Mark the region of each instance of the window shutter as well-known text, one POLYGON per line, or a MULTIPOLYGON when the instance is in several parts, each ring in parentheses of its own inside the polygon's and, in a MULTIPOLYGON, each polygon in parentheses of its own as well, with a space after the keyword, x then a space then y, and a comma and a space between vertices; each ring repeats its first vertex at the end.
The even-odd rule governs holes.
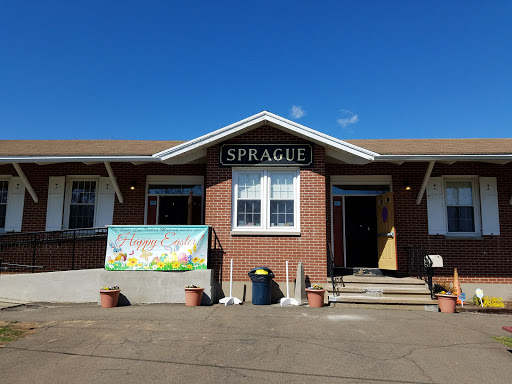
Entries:
POLYGON ((99 182, 99 186, 97 190, 97 204, 95 214, 95 227, 103 227, 112 224, 113 218, 115 191, 113 186, 109 177, 101 177, 99 182))
POLYGON ((61 176, 57 177, 49 177, 48 194, 47 206, 46 219, 46 231, 56 231, 62 229, 63 213, 64 200, 65 184, 65 176, 61 176))
POLYGON ((23 212, 25 193, 25 187, 20 177, 12 177, 9 182, 8 190, 6 214, 5 225, 5 232, 20 232, 22 226, 23 212))
POLYGON ((446 215, 444 201, 444 196, 443 179, 440 177, 433 177, 429 179, 427 187, 427 202, 428 224, 428 231, 429 235, 446 235, 446 215))
POLYGON ((500 235, 498 202, 497 189, 497 179, 494 177, 480 177, 480 192, 481 206, 482 228, 482 235, 500 235))

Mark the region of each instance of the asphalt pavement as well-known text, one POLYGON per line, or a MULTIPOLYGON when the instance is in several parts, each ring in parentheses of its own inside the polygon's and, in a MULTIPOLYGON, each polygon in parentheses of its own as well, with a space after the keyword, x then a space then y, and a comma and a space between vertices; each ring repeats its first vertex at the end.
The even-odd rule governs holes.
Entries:
POLYGON ((103 309, 94 304, 70 305, 35 304, 4 309, 0 313, 0 321, 39 322, 40 328, 38 332, 0 348, 0 380, 1 384, 46 383, 106 383, 110 384, 151 383, 439 383, 510 383, 512 375, 512 349, 493 340, 491 336, 509 336, 501 327, 512 324, 512 316, 471 313, 448 314, 418 311, 332 307, 317 308, 243 305, 233 306, 188 307, 177 304, 131 306, 103 309))

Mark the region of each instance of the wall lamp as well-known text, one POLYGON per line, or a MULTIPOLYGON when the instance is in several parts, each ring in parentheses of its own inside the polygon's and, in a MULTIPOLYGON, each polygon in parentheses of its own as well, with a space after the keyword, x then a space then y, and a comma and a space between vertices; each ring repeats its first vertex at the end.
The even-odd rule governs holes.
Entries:
POLYGON ((137 185, 136 181, 132 181, 130 184, 130 190, 132 190, 132 191, 136 189, 136 185, 137 185))
POLYGON ((412 189, 411 185, 410 185, 409 181, 406 181, 405 184, 404 189, 408 191, 412 189))

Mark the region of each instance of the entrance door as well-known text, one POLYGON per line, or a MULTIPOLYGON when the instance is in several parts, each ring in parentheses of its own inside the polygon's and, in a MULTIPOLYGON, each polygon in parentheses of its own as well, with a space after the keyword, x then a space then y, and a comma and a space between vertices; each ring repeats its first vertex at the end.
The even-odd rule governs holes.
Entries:
POLYGON ((380 269, 397 270, 397 258, 396 235, 396 231, 394 225, 394 213, 393 192, 390 192, 377 196, 376 201, 377 229, 378 261, 378 265, 380 269))
POLYGON ((346 261, 347 267, 377 268, 377 225, 375 217, 375 197, 371 196, 345 196, 345 231, 346 253, 346 261))

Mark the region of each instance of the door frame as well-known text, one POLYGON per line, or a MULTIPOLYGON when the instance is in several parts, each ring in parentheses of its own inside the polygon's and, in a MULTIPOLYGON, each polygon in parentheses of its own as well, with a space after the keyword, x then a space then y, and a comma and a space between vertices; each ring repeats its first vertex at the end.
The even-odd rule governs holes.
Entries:
MULTIPOLYGON (((147 225, 148 204, 149 196, 177 196, 164 194, 160 195, 152 195, 148 194, 150 184, 175 185, 202 185, 203 190, 202 199, 202 203, 201 222, 204 223, 205 213, 205 197, 204 178, 203 176, 187 175, 146 175, 145 192, 144 219, 144 225, 147 225)), ((158 223, 159 199, 157 197, 157 221, 158 223)))
MULTIPOLYGON (((331 216, 330 225, 331 237, 330 241, 331 249, 334 250, 334 212, 333 208, 334 202, 334 196, 347 196, 343 194, 333 194, 333 187, 340 184, 347 185, 389 185, 389 192, 393 192, 392 175, 330 175, 330 182, 329 192, 330 196, 330 218, 331 216)), ((346 245, 346 240, 345 233, 346 229, 345 222, 345 200, 343 197, 342 202, 343 226, 343 260, 345 269, 347 264, 346 245)), ((374 196, 369 194, 352 194, 348 196, 374 196)))

